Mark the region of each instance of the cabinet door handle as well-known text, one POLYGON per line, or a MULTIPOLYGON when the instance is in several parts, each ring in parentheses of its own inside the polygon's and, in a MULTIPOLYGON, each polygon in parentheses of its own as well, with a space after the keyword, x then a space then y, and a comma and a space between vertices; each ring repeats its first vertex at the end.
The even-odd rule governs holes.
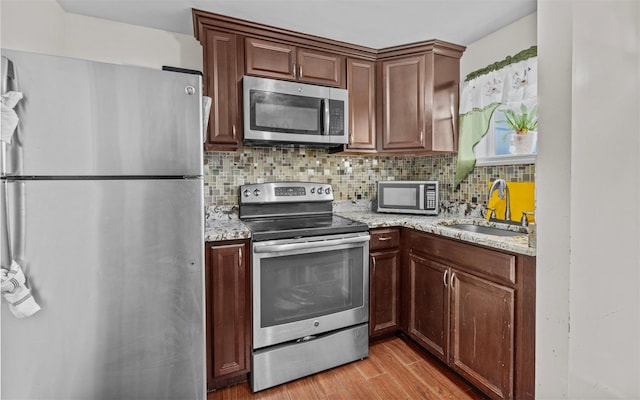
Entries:
POLYGON ((450 282, 451 289, 455 289, 454 284, 455 274, 456 273, 452 272, 450 282))
POLYGON ((382 237, 377 240, 381 241, 387 241, 393 239, 390 237, 382 237))
POLYGON ((239 267, 242 267, 243 261, 243 252, 241 247, 239 250, 239 267))
POLYGON ((448 273, 450 271, 446 270, 445 271, 443 277, 443 282, 445 287, 449 286, 448 285, 447 279, 448 273))
POLYGON ((302 67, 300 64, 298 68, 299 70, 298 78, 301 79, 302 79, 303 75, 302 71, 302 67))
POLYGON ((420 144, 424 144, 424 132, 422 129, 420 132, 420 144))
POLYGON ((236 128, 235 124, 233 125, 232 126, 232 135, 235 139, 236 135, 236 128))
POLYGON ((292 64, 293 78, 296 79, 297 79, 297 76, 296 72, 297 72, 296 68, 296 64, 292 64))
POLYGON ((376 265, 376 259, 374 256, 372 259, 372 263, 373 273, 375 273, 376 265))

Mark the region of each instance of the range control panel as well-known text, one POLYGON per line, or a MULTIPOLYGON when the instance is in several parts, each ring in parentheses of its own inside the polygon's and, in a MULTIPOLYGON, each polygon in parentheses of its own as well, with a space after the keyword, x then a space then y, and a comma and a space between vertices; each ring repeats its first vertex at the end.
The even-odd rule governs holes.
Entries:
POLYGON ((331 185, 311 182, 276 182, 274 183, 251 184, 240 186, 240 204, 259 203, 303 202, 326 201, 333 201, 333 191, 331 185))

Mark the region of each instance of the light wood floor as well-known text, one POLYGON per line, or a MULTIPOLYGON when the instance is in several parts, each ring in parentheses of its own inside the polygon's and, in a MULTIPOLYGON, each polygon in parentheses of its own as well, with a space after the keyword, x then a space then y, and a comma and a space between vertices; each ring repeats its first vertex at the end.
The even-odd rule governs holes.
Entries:
POLYGON ((244 383, 209 393, 207 400, 275 399, 282 400, 307 400, 322 399, 341 400, 364 399, 368 400, 433 399, 484 399, 484 397, 436 361, 418 350, 398 337, 372 343, 369 352, 369 358, 355 362, 253 394, 248 384, 244 383))

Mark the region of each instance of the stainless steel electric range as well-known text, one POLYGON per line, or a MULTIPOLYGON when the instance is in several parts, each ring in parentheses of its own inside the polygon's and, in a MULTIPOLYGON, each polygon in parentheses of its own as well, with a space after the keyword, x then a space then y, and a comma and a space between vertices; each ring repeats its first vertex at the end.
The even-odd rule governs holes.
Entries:
POLYGON ((305 182, 284 182, 240 186, 239 217, 252 232, 252 258, 253 336, 251 384, 253 391, 258 391, 368 356, 369 240, 368 225, 333 215, 333 192, 330 185, 305 182))

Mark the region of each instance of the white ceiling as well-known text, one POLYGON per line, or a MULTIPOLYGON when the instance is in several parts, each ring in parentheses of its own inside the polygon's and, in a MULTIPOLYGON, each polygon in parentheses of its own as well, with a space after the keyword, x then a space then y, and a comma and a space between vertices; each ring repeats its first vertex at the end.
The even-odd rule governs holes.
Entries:
POLYGON ((378 49, 432 39, 438 39, 466 46, 491 33, 537 10, 537 0, 397 0, 391 1, 367 0, 100 0, 56 0, 68 12, 190 35, 193 35, 191 8, 195 8, 238 18, 378 49))

